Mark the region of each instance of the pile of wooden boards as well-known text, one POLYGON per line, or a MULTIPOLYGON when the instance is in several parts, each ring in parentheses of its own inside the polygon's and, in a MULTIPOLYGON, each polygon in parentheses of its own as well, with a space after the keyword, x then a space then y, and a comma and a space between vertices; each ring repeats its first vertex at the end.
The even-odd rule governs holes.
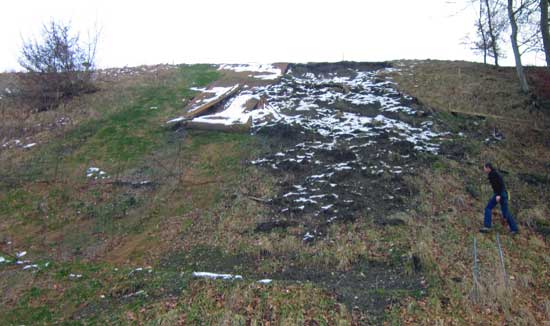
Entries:
MULTIPOLYGON (((234 132, 249 132, 252 126, 252 117, 249 117, 247 121, 243 123, 228 123, 228 118, 220 116, 212 116, 206 121, 203 119, 194 119, 196 118, 210 113, 228 101, 232 97, 236 95, 241 89, 241 85, 236 85, 236 86, 229 88, 228 91, 216 97, 214 100, 210 101, 205 97, 209 92, 204 92, 195 99, 191 105, 186 115, 186 125, 188 128, 205 130, 212 130, 234 132), (193 105, 193 103, 205 103, 198 105, 193 105), (217 120, 221 121, 218 123, 215 121, 217 120)), ((248 112, 257 108, 257 107, 260 102, 257 98, 250 98, 244 105, 244 112, 248 112)))

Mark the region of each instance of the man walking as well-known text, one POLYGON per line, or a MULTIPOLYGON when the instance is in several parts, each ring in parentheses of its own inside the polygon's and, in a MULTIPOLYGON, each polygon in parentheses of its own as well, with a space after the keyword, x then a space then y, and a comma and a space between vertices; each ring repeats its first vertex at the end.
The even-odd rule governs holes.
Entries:
POLYGON ((485 209, 484 223, 484 227, 480 229, 480 232, 487 233, 491 230, 492 220, 492 209, 498 204, 500 204, 503 217, 506 219, 511 231, 514 235, 518 233, 518 227, 512 215, 509 210, 508 203, 509 199, 502 176, 495 170, 491 163, 486 163, 484 166, 484 171, 488 176, 489 181, 493 189, 494 194, 489 201, 485 209))

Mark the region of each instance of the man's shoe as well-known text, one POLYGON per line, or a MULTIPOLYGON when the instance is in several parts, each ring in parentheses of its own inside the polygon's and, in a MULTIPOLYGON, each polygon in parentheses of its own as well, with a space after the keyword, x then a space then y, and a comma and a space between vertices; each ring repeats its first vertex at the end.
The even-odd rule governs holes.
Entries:
POLYGON ((483 227, 479 230, 481 233, 489 233, 491 230, 491 228, 483 227))
POLYGON ((519 234, 519 230, 515 230, 517 231, 511 231, 511 235, 513 236, 517 236, 519 234))

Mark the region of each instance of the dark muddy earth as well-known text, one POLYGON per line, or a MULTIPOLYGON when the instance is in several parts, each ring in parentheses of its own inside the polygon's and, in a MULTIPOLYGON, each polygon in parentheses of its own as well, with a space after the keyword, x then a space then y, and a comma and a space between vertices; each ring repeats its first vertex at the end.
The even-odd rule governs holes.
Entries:
MULTIPOLYGON (((390 261, 373 261, 363 260, 355 264, 351 269, 344 271, 339 271, 329 266, 303 266, 299 264, 293 264, 293 257, 286 257, 287 266, 277 272, 269 274, 256 272, 264 259, 270 259, 270 256, 260 257, 243 254, 231 255, 224 252, 223 248, 203 247, 196 247, 188 252, 177 252, 167 257, 161 261, 161 268, 170 270, 175 269, 179 273, 187 270, 202 271, 222 271, 232 276, 232 281, 247 280, 264 280, 291 283, 297 283, 310 282, 323 288, 351 310, 356 310, 366 313, 368 319, 358 324, 377 325, 383 322, 386 309, 393 304, 398 304, 406 296, 420 297, 426 294, 426 285, 421 272, 422 267, 419 259, 415 255, 411 258, 396 257, 390 261)), ((174 286, 168 285, 162 288, 171 288, 174 286)))
POLYGON ((324 236, 326 227, 332 223, 355 220, 360 217, 369 216, 382 225, 400 222, 386 219, 394 212, 404 210, 412 205, 410 201, 416 190, 405 182, 406 176, 414 173, 430 154, 438 154, 440 140, 448 134, 433 131, 434 122, 430 113, 423 110, 414 99, 397 91, 392 82, 380 77, 394 69, 382 64, 334 64, 291 65, 289 71, 277 84, 252 91, 265 99, 266 104, 261 114, 256 116, 254 122, 254 133, 269 138, 272 151, 250 163, 268 169, 282 179, 279 196, 271 199, 275 226, 281 224, 280 220, 297 222, 305 226, 307 231, 303 236, 304 241, 313 241, 324 236))
MULTIPOLYGON (((253 122, 252 133, 265 140, 268 150, 250 163, 274 174, 279 182, 279 194, 265 201, 272 211, 271 218, 257 225, 255 232, 268 232, 298 225, 304 226, 305 231, 301 236, 306 246, 325 239, 327 228, 334 223, 343 223, 364 218, 380 227, 403 224, 404 220, 395 217, 414 207, 413 199, 417 191, 407 180, 438 154, 443 140, 450 137, 427 110, 411 97, 397 91, 394 84, 385 76, 395 69, 383 63, 339 63, 335 64, 308 64, 290 65, 289 70, 277 83, 267 86, 246 89, 240 92, 260 98, 263 105, 252 112, 253 122)), ((350 307, 367 313, 370 323, 379 324, 389 304, 405 296, 423 295, 425 288, 418 258, 403 256, 386 262, 363 260, 347 271, 338 271, 332 267, 289 267, 271 275, 254 275, 253 269, 259 263, 250 259, 233 257, 227 266, 218 266, 223 258, 210 259, 207 254, 195 270, 204 269, 242 274, 244 278, 265 277, 281 281, 300 282, 311 282, 325 288, 350 307), (249 266, 245 270, 238 266, 249 266)))

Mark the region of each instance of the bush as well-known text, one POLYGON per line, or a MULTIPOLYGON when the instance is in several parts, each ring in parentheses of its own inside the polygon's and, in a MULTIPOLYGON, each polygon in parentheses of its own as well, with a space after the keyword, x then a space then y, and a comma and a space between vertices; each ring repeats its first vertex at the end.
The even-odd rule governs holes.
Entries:
POLYGON ((95 68, 95 55, 98 38, 98 33, 86 43, 81 42, 78 34, 72 34, 70 25, 51 21, 48 25, 44 25, 41 42, 24 40, 19 61, 20 65, 27 71, 23 74, 19 74, 21 94, 39 111, 47 110, 56 107, 64 100, 85 93, 96 90, 92 82, 92 73, 95 68))

